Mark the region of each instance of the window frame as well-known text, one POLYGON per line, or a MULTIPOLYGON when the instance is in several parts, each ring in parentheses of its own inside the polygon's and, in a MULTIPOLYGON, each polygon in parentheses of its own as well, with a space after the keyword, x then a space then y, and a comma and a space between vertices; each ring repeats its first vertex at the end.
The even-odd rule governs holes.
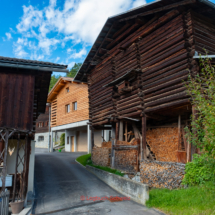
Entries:
POLYGON ((65 105, 65 111, 66 115, 68 113, 70 113, 70 104, 66 104, 68 105, 65 105), (68 108, 69 106, 69 110, 68 108))
POLYGON ((77 101, 73 102, 72 103, 72 111, 77 111, 77 101), (76 109, 74 108, 76 107, 76 109), (76 103, 76 106, 75 105, 76 103))

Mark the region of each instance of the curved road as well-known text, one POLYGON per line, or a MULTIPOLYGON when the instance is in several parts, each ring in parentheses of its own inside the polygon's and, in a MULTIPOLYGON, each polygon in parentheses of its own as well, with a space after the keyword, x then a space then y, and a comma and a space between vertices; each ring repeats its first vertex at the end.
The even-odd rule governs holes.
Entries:
POLYGON ((132 201, 109 202, 109 200, 96 202, 86 200, 87 197, 99 197, 122 196, 84 168, 75 162, 75 159, 85 153, 47 153, 37 149, 35 160, 35 200, 32 214, 73 215, 80 214, 85 215, 104 215, 102 214, 120 215, 124 214, 149 215, 162 214, 152 209, 149 209, 132 201), (85 200, 80 200, 84 197, 85 197, 85 200))

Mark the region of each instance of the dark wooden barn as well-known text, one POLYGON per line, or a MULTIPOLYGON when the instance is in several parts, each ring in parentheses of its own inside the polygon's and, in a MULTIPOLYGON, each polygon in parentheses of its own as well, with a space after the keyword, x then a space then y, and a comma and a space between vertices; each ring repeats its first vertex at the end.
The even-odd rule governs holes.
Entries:
POLYGON ((2 182, 2 189, 4 192, 5 184, 5 179, 7 172, 7 165, 8 143, 12 140, 18 140, 14 147, 16 148, 16 161, 14 164, 14 170, 16 169, 13 180, 13 201, 19 196, 19 198, 24 199, 27 190, 30 152, 31 141, 34 140, 34 136, 36 124, 36 120, 40 114, 45 112, 50 80, 52 71, 67 72, 67 66, 45 62, 11 58, 4 57, 0 57, 0 161, 2 170, 1 174, 2 182), (17 179, 18 169, 21 164, 22 166, 22 184, 19 184, 19 189, 17 192, 17 179), (25 145, 21 144, 24 139, 25 145))
POLYGON ((192 106, 183 81, 187 81, 189 72, 195 76, 199 70, 199 55, 205 55, 205 48, 210 56, 215 54, 215 5, 207 0, 160 0, 112 17, 107 20, 77 75, 74 79, 87 82, 89 87, 89 104, 90 120, 92 131, 92 146, 93 144, 93 129, 103 129, 105 125, 112 125, 112 166, 128 169, 129 164, 127 152, 136 151, 136 157, 132 162, 137 164, 137 169, 140 162, 139 152, 142 158, 160 161, 185 163, 192 159, 192 154, 197 152, 195 147, 185 141, 183 126, 189 125, 191 112, 195 113, 195 107, 192 106), (140 140, 140 145, 131 143, 132 137, 140 140), (126 163, 124 168, 120 160, 126 163))

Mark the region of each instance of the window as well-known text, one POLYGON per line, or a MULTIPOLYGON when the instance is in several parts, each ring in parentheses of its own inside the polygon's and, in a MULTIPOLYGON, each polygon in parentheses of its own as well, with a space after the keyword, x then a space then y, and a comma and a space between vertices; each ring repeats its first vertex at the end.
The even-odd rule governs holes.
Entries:
POLYGON ((44 141, 44 136, 39 136, 38 139, 38 141, 44 141))
POLYGON ((76 111, 77 109, 77 102, 73 102, 72 104, 73 108, 73 111, 76 111))
POLYGON ((65 106, 66 112, 67 113, 71 112, 70 111, 70 104, 69 104, 65 106))
POLYGON ((67 144, 69 144, 69 136, 67 136, 67 144))
POLYGON ((38 127, 40 127, 38 128, 43 127, 43 122, 39 122, 38 127))
POLYGON ((66 88, 66 93, 70 92, 69 91, 69 87, 66 88))

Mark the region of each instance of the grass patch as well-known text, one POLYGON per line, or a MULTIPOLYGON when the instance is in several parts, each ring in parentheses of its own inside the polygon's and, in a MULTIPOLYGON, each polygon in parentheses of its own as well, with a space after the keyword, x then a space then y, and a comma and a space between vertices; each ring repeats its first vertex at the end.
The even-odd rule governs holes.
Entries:
POLYGON ((94 165, 93 164, 91 158, 91 154, 86 154, 88 155, 83 155, 77 158, 76 160, 80 163, 85 166, 88 165, 102 170, 115 174, 120 176, 124 176, 124 173, 123 173, 118 170, 107 167, 100 166, 94 165))
POLYGON ((85 154, 87 155, 83 155, 77 158, 76 160, 84 166, 88 165, 87 164, 87 162, 90 158, 91 160, 91 154, 85 154))
POLYGON ((151 207, 157 208, 165 212, 165 213, 177 215, 195 215, 193 214, 210 215, 215 214, 215 185, 211 183, 208 183, 208 184, 200 186, 190 187, 186 189, 171 190, 165 189, 152 189, 149 194, 150 198, 146 203, 146 206, 151 207))
POLYGON ((86 164, 88 165, 102 170, 115 174, 115 175, 124 176, 124 173, 123 173, 118 170, 107 167, 99 166, 91 164, 86 164))

